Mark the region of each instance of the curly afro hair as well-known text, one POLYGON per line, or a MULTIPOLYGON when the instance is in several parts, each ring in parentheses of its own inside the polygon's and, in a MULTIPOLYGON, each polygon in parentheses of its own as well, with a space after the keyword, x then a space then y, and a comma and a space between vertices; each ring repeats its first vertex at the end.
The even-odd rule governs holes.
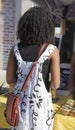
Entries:
POLYGON ((54 42, 54 20, 52 14, 48 11, 50 10, 39 7, 32 7, 34 8, 30 8, 27 12, 26 11, 20 19, 19 24, 18 22, 17 35, 17 39, 19 39, 21 44, 24 45, 31 45, 38 44, 40 45, 46 42, 53 44, 54 42))

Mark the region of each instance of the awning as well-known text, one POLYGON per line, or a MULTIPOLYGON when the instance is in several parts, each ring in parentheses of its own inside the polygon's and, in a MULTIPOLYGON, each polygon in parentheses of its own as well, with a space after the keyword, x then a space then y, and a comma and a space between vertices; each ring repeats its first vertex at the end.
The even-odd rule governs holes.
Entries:
POLYGON ((42 6, 44 6, 50 9, 54 14, 55 15, 58 17, 63 17, 67 19, 68 20, 75 20, 75 0, 31 0, 35 2, 34 3, 38 4, 42 6))

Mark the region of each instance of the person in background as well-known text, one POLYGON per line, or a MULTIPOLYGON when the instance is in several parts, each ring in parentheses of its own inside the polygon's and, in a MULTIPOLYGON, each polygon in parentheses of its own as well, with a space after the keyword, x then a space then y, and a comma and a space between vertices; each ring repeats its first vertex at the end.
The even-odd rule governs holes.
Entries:
POLYGON ((70 76, 67 86, 68 89, 71 90, 75 91, 75 53, 73 53, 72 56, 70 64, 70 76))
POLYGON ((54 119, 52 101, 51 92, 49 88, 50 87, 54 89, 58 88, 60 84, 60 64, 59 51, 55 45, 53 45, 54 41, 54 21, 53 17, 49 11, 40 7, 35 7, 30 9, 26 12, 23 15, 20 19, 18 25, 17 33, 17 37, 19 40, 19 42, 14 44, 10 52, 7 68, 7 76, 6 76, 8 85, 9 84, 13 83, 17 82, 16 83, 13 89, 15 95, 21 93, 20 94, 20 103, 18 104, 19 110, 19 122, 18 126, 14 127, 11 126, 11 130, 52 130, 53 124, 53 117, 54 119), (27 76, 38 54, 40 48, 44 43, 48 43, 48 44, 44 51, 38 60, 38 63, 32 75, 24 92, 20 93, 20 91, 27 76), (49 74, 51 71, 51 85, 49 85, 49 74))

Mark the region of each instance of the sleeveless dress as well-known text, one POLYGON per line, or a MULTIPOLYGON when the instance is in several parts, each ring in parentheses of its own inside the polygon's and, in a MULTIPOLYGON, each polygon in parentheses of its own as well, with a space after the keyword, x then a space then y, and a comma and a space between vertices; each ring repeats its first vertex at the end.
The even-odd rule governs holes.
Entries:
POLYGON ((18 66, 17 70, 17 74, 18 78, 16 85, 14 87, 14 93, 16 94, 20 93, 20 103, 18 104, 19 110, 19 122, 18 126, 14 127, 11 126, 11 130, 43 130, 52 130, 53 125, 53 121, 54 117, 53 110, 52 101, 51 92, 47 92, 43 79, 42 72, 42 68, 43 64, 47 59, 52 52, 53 52, 56 47, 57 46, 55 46, 51 44, 47 46, 47 47, 38 60, 37 66, 36 67, 32 75, 24 92, 20 92, 21 88, 22 87, 25 80, 33 64, 33 62, 25 61, 22 58, 20 54, 20 52, 18 48, 18 43, 14 45, 14 51, 17 62, 17 66, 18 66))

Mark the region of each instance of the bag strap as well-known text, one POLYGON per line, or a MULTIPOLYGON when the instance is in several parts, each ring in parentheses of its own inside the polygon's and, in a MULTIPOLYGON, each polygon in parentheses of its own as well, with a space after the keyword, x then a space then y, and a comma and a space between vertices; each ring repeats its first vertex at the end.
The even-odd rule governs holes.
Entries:
POLYGON ((22 89, 21 87, 21 92, 22 92, 26 89, 28 82, 29 81, 32 74, 37 64, 39 58, 43 52, 45 48, 48 44, 49 43, 44 43, 41 47, 39 51, 38 55, 33 65, 32 66, 32 67, 29 73, 28 74, 28 75, 24 83, 22 89))

